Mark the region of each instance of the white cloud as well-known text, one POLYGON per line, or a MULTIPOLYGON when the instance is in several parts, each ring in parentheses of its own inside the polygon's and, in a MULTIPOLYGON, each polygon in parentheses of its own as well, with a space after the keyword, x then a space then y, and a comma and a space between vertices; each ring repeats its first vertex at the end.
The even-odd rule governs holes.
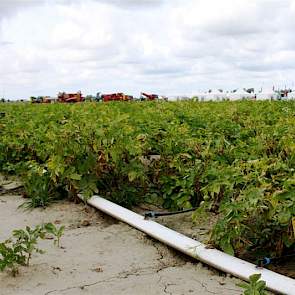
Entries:
POLYGON ((54 95, 60 90, 73 91, 80 89, 85 93, 121 91, 137 94, 142 90, 167 94, 191 93, 200 89, 216 88, 257 87, 263 85, 293 84, 295 45, 292 36, 294 26, 295 6, 293 1, 258 0, 256 1, 214 0, 76 0, 1 0, 0 8, 0 96, 2 87, 7 97, 14 98, 45 94, 54 95))

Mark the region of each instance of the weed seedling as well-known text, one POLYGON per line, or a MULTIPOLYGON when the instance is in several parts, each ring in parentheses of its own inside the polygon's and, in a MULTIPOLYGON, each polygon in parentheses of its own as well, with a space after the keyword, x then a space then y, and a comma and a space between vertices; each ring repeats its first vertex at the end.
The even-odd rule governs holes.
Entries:
POLYGON ((37 225, 35 228, 31 228, 27 225, 25 229, 14 230, 11 238, 1 243, 0 244, 0 271, 4 271, 5 269, 9 269, 14 277, 18 274, 18 265, 29 266, 32 255, 34 252, 44 254, 45 251, 37 247, 39 239, 45 239, 46 232, 47 233, 54 236, 54 244, 57 244, 59 246, 61 237, 64 231, 64 225, 57 229, 52 223, 48 223, 44 225, 37 225))
POLYGON ((45 252, 37 247, 38 239, 44 239, 45 237, 45 232, 43 228, 43 227, 38 225, 33 229, 32 229, 28 226, 26 226, 25 230, 22 229, 13 231, 13 237, 16 238, 16 245, 18 245, 22 248, 22 252, 25 253, 26 257, 26 264, 28 267, 32 255, 34 251, 35 252, 42 254, 45 252))
POLYGON ((50 234, 51 234, 55 237, 54 242, 59 248, 60 246, 60 239, 64 232, 65 226, 61 226, 60 228, 57 228, 54 224, 50 223, 46 223, 44 227, 46 231, 50 234))
POLYGON ((6 268, 9 269, 12 275, 15 276, 18 274, 18 269, 17 265, 25 265, 26 261, 26 257, 23 253, 23 249, 21 245, 15 243, 10 239, 9 239, 0 244, 0 271, 4 271, 6 268))
POLYGON ((266 285, 265 281, 261 280, 260 281, 261 275, 262 274, 254 274, 249 277, 249 283, 244 283, 238 284, 238 286, 244 289, 244 295, 267 295, 266 290, 265 292, 266 285))

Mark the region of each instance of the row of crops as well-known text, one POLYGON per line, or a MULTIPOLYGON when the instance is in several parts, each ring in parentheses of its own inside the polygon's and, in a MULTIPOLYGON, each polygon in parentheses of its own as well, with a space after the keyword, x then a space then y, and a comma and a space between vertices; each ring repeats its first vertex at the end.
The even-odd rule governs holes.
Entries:
POLYGON ((295 244, 294 235, 295 219, 295 102, 251 102, 243 101, 214 103, 178 102, 113 103, 101 104, 90 103, 71 105, 34 105, 22 104, 0 105, 0 112, 6 113, 0 120, 0 172, 21 175, 25 185, 26 207, 47 206, 50 202, 65 198, 76 200, 79 191, 88 196, 97 193, 127 207, 144 202, 148 202, 173 210, 195 207, 199 207, 195 215, 208 214, 218 215, 218 219, 212 230, 211 243, 225 251, 239 256, 252 255, 256 257, 268 254, 278 256, 293 251, 295 244))

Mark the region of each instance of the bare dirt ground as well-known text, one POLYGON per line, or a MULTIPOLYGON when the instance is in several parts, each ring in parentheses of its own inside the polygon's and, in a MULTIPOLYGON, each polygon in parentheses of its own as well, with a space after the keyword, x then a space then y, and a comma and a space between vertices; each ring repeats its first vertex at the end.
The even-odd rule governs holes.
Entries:
POLYGON ((40 247, 46 250, 45 254, 35 254, 32 259, 30 267, 20 267, 20 274, 16 277, 12 277, 8 272, 0 273, 0 295, 14 295, 41 294, 45 295, 88 294, 174 294, 242 294, 241 289, 235 285, 240 281, 218 272, 184 256, 125 224, 119 222, 85 205, 66 202, 60 202, 52 205, 45 209, 35 209, 31 211, 25 211, 16 208, 25 201, 18 195, 5 194, 0 196, 0 242, 10 236, 12 230, 49 222, 65 225, 66 229, 61 241, 62 248, 57 248, 50 240, 40 241, 40 247))

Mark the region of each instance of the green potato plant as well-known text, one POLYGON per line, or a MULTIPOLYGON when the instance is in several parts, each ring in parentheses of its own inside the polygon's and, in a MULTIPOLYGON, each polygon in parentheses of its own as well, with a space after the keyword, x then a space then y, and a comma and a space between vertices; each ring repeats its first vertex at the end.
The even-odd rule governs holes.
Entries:
POLYGON ((206 102, 184 101, 179 102, 112 102, 105 104, 90 103, 69 105, 63 104, 0 104, 0 112, 7 114, 0 120, 0 172, 20 175, 24 182, 26 202, 24 206, 28 208, 48 206, 52 202, 67 198, 76 202, 79 192, 87 197, 97 193, 127 208, 142 202, 151 202, 171 210, 199 207, 195 217, 200 212, 217 215, 217 222, 213 224, 210 243, 230 254, 240 256, 252 256, 254 262, 258 256, 279 256, 295 248, 294 232, 295 200, 295 101, 274 101, 206 102))

